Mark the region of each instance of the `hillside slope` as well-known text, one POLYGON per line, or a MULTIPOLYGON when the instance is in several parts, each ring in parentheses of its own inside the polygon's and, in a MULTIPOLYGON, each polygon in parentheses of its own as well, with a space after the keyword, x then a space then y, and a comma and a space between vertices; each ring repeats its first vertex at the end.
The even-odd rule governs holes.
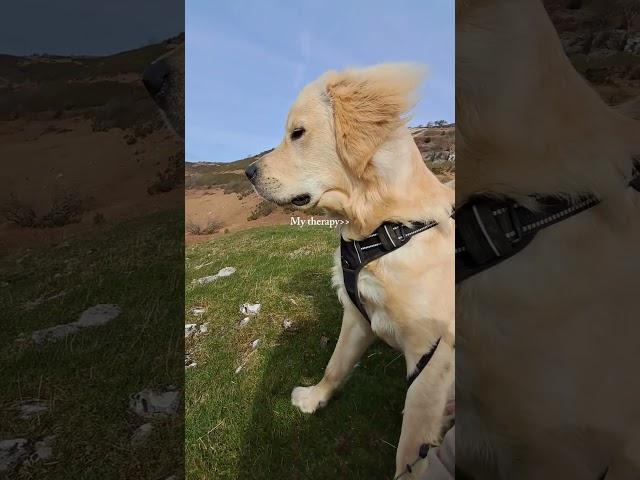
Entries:
MULTIPOLYGON (((250 164, 272 150, 267 150, 256 155, 230 163, 187 162, 185 168, 185 178, 186 194, 185 202, 186 216, 186 240, 189 244, 199 242, 226 233, 259 226, 289 224, 294 210, 277 207, 259 198, 245 177, 244 170, 250 164)), ((455 125, 435 126, 411 128, 412 133, 426 165, 444 181, 453 178, 455 171, 455 125)))
POLYGON ((544 4, 558 32, 566 52, 577 69, 592 85, 607 103, 615 105, 640 95, 640 0, 544 0, 544 4))
POLYGON ((49 241, 57 242, 69 233, 92 227, 95 222, 112 222, 176 204, 174 187, 182 183, 182 141, 166 128, 156 107, 142 84, 141 75, 147 65, 182 41, 182 36, 159 43, 104 57, 69 57, 42 55, 23 57, 0 55, 0 154, 3 161, 3 174, 0 183, 0 248, 49 241), (16 224, 15 216, 29 216, 24 212, 33 212, 36 218, 32 226, 25 217, 16 224), (73 207, 74 212, 62 212, 61 202, 67 202, 65 208, 73 207))

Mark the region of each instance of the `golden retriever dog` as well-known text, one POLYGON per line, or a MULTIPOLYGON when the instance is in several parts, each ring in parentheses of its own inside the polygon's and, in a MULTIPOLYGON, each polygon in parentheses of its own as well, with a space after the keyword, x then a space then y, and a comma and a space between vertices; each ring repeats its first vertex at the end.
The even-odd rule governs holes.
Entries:
MULTIPOLYGON (((454 222, 451 216, 455 192, 442 184, 426 167, 406 124, 407 114, 416 100, 415 91, 422 77, 421 68, 406 64, 384 64, 367 68, 327 73, 304 88, 293 105, 286 120, 284 139, 276 149, 247 168, 247 174, 260 196, 281 205, 291 205, 302 210, 319 207, 332 216, 347 221, 340 233, 345 240, 360 240, 368 236, 385 221, 408 223, 433 220, 439 223, 436 227, 418 234, 402 247, 368 264, 359 276, 358 288, 371 325, 353 304, 345 290, 339 248, 336 253, 333 281, 344 309, 341 331, 333 354, 322 379, 317 385, 293 388, 291 403, 307 414, 324 407, 377 336, 404 353, 408 375, 413 372, 419 359, 441 339, 430 362, 408 389, 399 444, 396 457, 396 475, 403 473, 407 465, 415 462, 422 444, 435 444, 440 440, 444 410, 454 371, 454 222)), ((419 462, 413 470, 415 477, 407 474, 402 478, 418 478, 425 462, 419 462)))
POLYGON ((456 190, 458 209, 474 194, 484 193, 511 198, 536 208, 531 193, 569 198, 587 192, 600 198, 602 203, 539 232, 528 246, 513 257, 464 281, 457 287, 456 456, 458 471, 473 479, 640 479, 640 385, 636 368, 638 353, 638 287, 640 270, 636 252, 640 243, 640 193, 629 186, 640 150, 640 124, 620 112, 633 113, 633 103, 619 111, 607 106, 572 66, 540 0, 469 0, 457 2, 457 171, 456 190))

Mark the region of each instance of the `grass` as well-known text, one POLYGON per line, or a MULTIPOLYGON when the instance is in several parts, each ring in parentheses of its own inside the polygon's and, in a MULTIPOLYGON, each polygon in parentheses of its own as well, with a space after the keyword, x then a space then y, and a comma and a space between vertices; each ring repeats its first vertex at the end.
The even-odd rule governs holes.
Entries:
POLYGON ((93 232, 73 237, 54 248, 23 250, 0 257, 0 302, 4 319, 0 333, 0 374, 3 380, 0 396, 0 439, 56 435, 52 462, 26 466, 2 478, 93 479, 117 478, 160 479, 182 471, 183 415, 158 421, 147 445, 138 450, 130 448, 130 435, 145 421, 128 410, 129 395, 145 388, 165 388, 172 384, 181 386, 183 377, 183 332, 180 320, 182 313, 183 218, 181 212, 161 213, 115 225, 96 225, 93 232), (122 307, 121 315, 106 325, 88 329, 59 341, 39 346, 18 339, 29 338, 32 331, 76 320, 83 310, 98 303, 112 303, 122 307), (31 397, 47 401, 50 411, 30 420, 19 420, 14 403, 31 397), (24 306, 39 297, 55 297, 30 310, 24 306))
POLYGON ((186 457, 188 478, 217 480, 246 478, 294 480, 303 479, 390 479, 394 470, 395 448, 400 430, 405 390, 403 361, 386 345, 377 342, 366 354, 341 393, 324 409, 313 415, 302 414, 289 404, 292 387, 313 384, 320 380, 338 336, 341 320, 341 308, 330 284, 332 253, 337 244, 336 230, 279 226, 234 233, 187 249, 186 274, 185 323, 209 322, 209 333, 188 340, 187 349, 198 366, 186 372, 185 414, 186 418, 186 457), (244 328, 238 328, 239 306, 246 302, 262 303, 262 309, 244 328), (206 285, 197 285, 193 280, 216 272, 227 265, 237 268, 236 274, 206 285), (202 317, 194 317, 190 310, 196 306, 208 309, 202 317), (293 322, 293 328, 285 331, 283 324, 285 318, 293 322), (260 338, 260 346, 253 352, 249 343, 260 338), (321 345, 322 336, 330 338, 327 347, 321 345), (244 368, 236 375, 236 368, 242 364, 244 368))

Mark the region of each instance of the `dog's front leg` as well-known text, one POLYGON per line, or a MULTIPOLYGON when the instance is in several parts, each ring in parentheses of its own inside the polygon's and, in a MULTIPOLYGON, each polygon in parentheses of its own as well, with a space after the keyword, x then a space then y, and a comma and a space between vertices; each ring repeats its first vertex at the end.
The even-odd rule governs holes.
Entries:
POLYGON ((415 461, 419 458, 421 444, 431 445, 438 444, 440 440, 445 407, 449 391, 454 378, 454 350, 447 342, 441 341, 434 355, 426 367, 414 381, 408 390, 404 406, 402 429, 396 457, 396 476, 406 473, 401 480, 422 479, 426 465, 426 460, 415 461), (411 469, 412 473, 407 472, 407 465, 415 464, 411 469))
POLYGON ((321 381, 316 385, 308 387, 297 387, 293 389, 291 397, 292 404, 305 413, 312 413, 326 404, 333 394, 342 384, 349 373, 376 337, 370 327, 353 305, 347 304, 344 311, 341 330, 337 344, 321 381))

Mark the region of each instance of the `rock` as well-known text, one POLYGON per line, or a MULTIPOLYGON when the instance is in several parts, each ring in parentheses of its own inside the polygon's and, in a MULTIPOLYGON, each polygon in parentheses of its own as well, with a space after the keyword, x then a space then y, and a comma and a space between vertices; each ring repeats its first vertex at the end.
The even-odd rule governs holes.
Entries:
POLYGON ((593 39, 592 46, 595 48, 601 48, 605 46, 607 41, 610 36, 610 30, 604 30, 599 32, 595 35, 593 39))
POLYGON ((28 440, 24 438, 18 438, 16 439, 0 440, 0 472, 5 472, 13 469, 24 462, 28 456, 27 445, 28 447, 28 440))
POLYGON ((242 314, 247 315, 254 315, 258 314, 261 308, 261 304, 254 304, 246 303, 241 306, 240 311, 242 314))
POLYGON ((27 420, 47 411, 48 407, 44 400, 34 399, 23 402, 19 406, 21 413, 19 418, 23 420, 27 420))
POLYGON ((0 472, 5 472, 10 471, 23 464, 33 464, 37 462, 51 458, 53 451, 53 443, 55 439, 55 435, 50 435, 35 441, 32 441, 25 438, 19 438, 0 441, 0 472))
POLYGON ((172 415, 176 413, 180 403, 180 392, 177 390, 171 390, 163 392, 150 389, 145 389, 130 396, 130 409, 140 416, 147 418, 157 416, 172 415))
POLYGON ((205 323, 200 325, 198 324, 185 324, 185 338, 202 334, 207 333, 209 328, 209 323, 205 323))
POLYGON ((28 463, 33 463, 51 458, 53 452, 53 448, 52 444, 55 439, 55 435, 51 435, 46 437, 41 440, 35 442, 34 450, 29 457, 28 463))
POLYGON ((607 30, 599 32, 593 39, 591 50, 591 55, 603 57, 604 56, 609 56, 624 50, 627 43, 628 34, 626 30, 617 29, 615 30, 607 30))
POLYGON ((232 267, 225 267, 220 269, 218 273, 214 275, 202 277, 194 281, 200 285, 203 285, 217 281, 220 278, 227 277, 231 275, 236 272, 236 268, 232 267))
POLYGON ((82 313, 80 319, 74 323, 81 328, 99 326, 104 325, 121 314, 121 309, 117 305, 104 304, 100 304, 86 310, 82 313))
POLYGON ((308 256, 312 254, 313 252, 311 248, 307 246, 303 246, 293 251, 288 254, 288 257, 291 258, 295 259, 308 256))
POLYGON ((201 316, 202 315, 206 312, 206 308, 202 307, 194 307, 191 311, 192 314, 197 316, 201 316))
POLYGON ((136 429, 132 435, 131 440, 131 445, 134 447, 139 447, 143 445, 147 441, 151 434, 153 430, 153 425, 150 423, 145 423, 136 429))
POLYGON ((593 40, 593 36, 591 33, 575 32, 563 32, 560 37, 565 51, 567 55, 578 54, 587 54, 591 49, 593 40))
POLYGON ((292 328, 293 324, 293 322, 287 319, 286 318, 283 322, 283 326, 284 330, 288 330, 292 328))
POLYGON ((189 338, 191 336, 195 334, 197 328, 199 331, 198 325, 196 324, 185 324, 184 329, 185 327, 185 338, 189 338))
POLYGON ((612 30, 609 37, 606 42, 607 48, 617 51, 623 51, 627 43, 628 35, 627 31, 622 29, 612 30))
POLYGON ((196 282, 200 285, 205 285, 209 283, 211 283, 215 281, 219 278, 217 275, 211 275, 213 276, 208 276, 202 277, 196 280, 196 282))
POLYGON ((226 277, 231 275, 236 272, 236 268, 232 267, 226 267, 218 271, 218 274, 216 274, 220 277, 226 277))
POLYGON ((633 32, 628 35, 625 47, 624 46, 624 51, 631 54, 636 55, 640 55, 640 32, 633 32))
POLYGON ((63 324, 65 325, 60 325, 46 329, 44 329, 33 332, 31 337, 33 341, 37 344, 41 344, 47 341, 55 341, 63 338, 78 331, 79 331, 79 327, 73 324, 63 324))
POLYGON ((245 317, 240 321, 238 326, 241 328, 247 325, 250 321, 250 317, 245 317))
POLYGON ((260 343, 260 339, 257 339, 252 342, 251 343, 251 347, 253 350, 257 349, 260 343))
POLYGON ((99 304, 85 310, 77 321, 70 323, 39 330, 32 333, 31 338, 37 344, 41 344, 47 341, 53 341, 58 340, 76 332, 83 328, 99 326, 103 325, 114 319, 120 315, 121 310, 118 306, 110 304, 99 304))
POLYGON ((197 363, 191 359, 191 354, 187 353, 185 353, 185 369, 197 367, 197 363))

